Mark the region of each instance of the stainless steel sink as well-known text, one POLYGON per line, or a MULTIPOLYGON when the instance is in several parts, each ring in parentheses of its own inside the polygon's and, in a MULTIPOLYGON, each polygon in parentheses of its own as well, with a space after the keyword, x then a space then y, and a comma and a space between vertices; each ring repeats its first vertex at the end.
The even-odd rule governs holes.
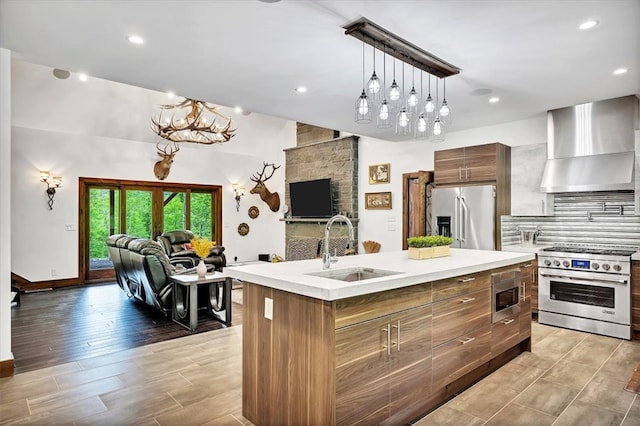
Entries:
POLYGON ((306 274, 309 275, 327 278, 347 282, 351 282, 364 280, 400 274, 401 272, 392 271, 361 267, 356 267, 352 268, 326 270, 319 272, 306 274))

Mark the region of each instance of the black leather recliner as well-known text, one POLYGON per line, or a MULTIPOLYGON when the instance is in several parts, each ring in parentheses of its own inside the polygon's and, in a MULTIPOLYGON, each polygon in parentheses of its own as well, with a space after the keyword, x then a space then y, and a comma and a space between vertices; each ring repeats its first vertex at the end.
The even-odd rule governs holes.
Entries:
MULTIPOLYGON (((176 230, 172 231, 168 231, 157 237, 157 241, 161 244, 165 252, 170 259, 177 257, 190 257, 198 261, 200 260, 192 249, 185 248, 185 244, 189 244, 194 237, 194 233, 189 230, 176 230)), ((225 247, 217 245, 212 248, 208 257, 203 260, 206 264, 214 266, 215 270, 221 271, 226 264, 226 258, 224 254, 225 247)))
POLYGON ((195 263, 193 258, 175 258, 170 260, 159 243, 149 239, 132 237, 122 234, 110 236, 106 241, 109 248, 109 255, 114 265, 116 273, 116 279, 128 296, 155 307, 166 314, 172 310, 172 283, 169 276, 194 269, 195 263))

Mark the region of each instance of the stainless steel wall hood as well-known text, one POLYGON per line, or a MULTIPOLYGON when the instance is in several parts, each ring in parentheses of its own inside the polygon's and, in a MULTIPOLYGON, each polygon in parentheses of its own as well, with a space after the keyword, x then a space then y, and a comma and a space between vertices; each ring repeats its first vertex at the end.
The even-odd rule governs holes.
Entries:
POLYGON ((634 133, 638 126, 638 98, 634 95, 624 97, 589 103, 548 111, 548 126, 547 159, 541 184, 541 192, 573 192, 619 190, 634 190, 634 160, 635 152, 634 133))

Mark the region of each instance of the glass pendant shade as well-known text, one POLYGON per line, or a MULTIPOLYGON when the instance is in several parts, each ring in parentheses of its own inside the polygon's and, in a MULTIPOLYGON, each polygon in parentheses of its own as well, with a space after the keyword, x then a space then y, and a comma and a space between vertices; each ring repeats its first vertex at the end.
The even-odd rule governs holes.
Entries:
POLYGON ((432 132, 431 130, 430 140, 433 142, 443 142, 445 139, 444 125, 442 123, 440 119, 440 117, 436 117, 434 121, 433 125, 431 128, 432 132))
POLYGON ((406 107, 402 107, 398 113, 396 119, 396 133, 399 135, 411 135, 411 121, 408 113, 407 112, 406 107))
POLYGON ((427 99, 426 98, 425 108, 424 108, 426 113, 429 114, 433 114, 435 110, 435 105, 432 98, 430 93, 429 92, 427 99))
POLYGON ((426 139, 429 135, 429 124, 423 113, 420 113, 416 121, 415 126, 415 137, 418 139, 426 139))
POLYGON ((367 123, 371 122, 372 118, 372 109, 370 106, 369 100, 364 89, 363 89, 362 93, 356 101, 355 111, 356 115, 355 121, 358 123, 367 123))
POLYGON ((377 128, 387 128, 391 126, 391 113, 390 106, 385 98, 380 105, 378 109, 377 122, 377 128))
POLYGON ((370 101, 379 101, 381 96, 381 86, 379 78, 377 76, 375 71, 374 71, 368 82, 367 86, 367 90, 368 96, 370 101))
POLYGON ((407 98, 407 111, 411 114, 417 114, 418 110, 419 101, 419 97, 414 87, 413 86, 407 98))
POLYGON ((447 102, 446 97, 446 79, 443 79, 443 98, 439 112, 439 116, 442 123, 449 124, 451 121, 451 111, 450 107, 447 102))

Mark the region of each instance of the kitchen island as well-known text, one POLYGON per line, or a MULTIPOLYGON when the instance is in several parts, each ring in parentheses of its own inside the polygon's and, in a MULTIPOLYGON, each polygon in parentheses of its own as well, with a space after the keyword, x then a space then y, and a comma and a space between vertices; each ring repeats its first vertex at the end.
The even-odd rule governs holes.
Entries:
POLYGON ((523 300, 521 313, 492 324, 491 277, 496 274, 512 274, 534 258, 534 254, 456 249, 451 249, 451 256, 424 260, 409 260, 406 251, 341 257, 329 270, 323 270, 320 259, 225 268, 226 275, 244 281, 243 310, 243 415, 256 425, 305 425, 405 423, 421 415, 530 347, 531 320, 528 299, 523 300), (342 281, 360 277, 359 281, 342 281))

